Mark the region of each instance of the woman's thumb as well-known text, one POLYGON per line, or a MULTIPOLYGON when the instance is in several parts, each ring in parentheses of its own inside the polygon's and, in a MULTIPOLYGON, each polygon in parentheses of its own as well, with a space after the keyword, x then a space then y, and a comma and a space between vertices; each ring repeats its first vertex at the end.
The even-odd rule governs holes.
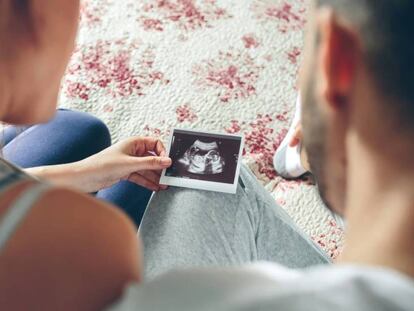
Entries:
POLYGON ((157 170, 167 168, 172 165, 172 160, 168 157, 148 156, 144 157, 139 157, 136 162, 137 166, 136 171, 142 170, 157 170))

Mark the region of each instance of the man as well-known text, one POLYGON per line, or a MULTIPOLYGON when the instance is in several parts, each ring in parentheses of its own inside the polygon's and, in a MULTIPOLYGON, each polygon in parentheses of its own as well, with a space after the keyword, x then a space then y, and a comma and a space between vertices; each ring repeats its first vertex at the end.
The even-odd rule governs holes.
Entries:
POLYGON ((240 185, 236 196, 197 191, 172 189, 154 196, 140 231, 144 244, 147 277, 155 278, 139 288, 129 291, 123 303, 133 300, 143 310, 414 310, 414 164, 412 155, 414 151, 414 42, 414 20, 411 15, 414 10, 414 2, 410 0, 316 0, 311 11, 301 86, 303 102, 302 122, 304 135, 303 143, 307 151, 311 169, 318 182, 320 193, 330 208, 347 219, 346 246, 340 259, 335 265, 324 265, 330 260, 305 237, 259 185, 246 168, 242 169, 240 185), (206 266, 232 266, 257 261, 262 260, 276 262, 235 268, 205 269, 160 274, 172 268, 206 266))

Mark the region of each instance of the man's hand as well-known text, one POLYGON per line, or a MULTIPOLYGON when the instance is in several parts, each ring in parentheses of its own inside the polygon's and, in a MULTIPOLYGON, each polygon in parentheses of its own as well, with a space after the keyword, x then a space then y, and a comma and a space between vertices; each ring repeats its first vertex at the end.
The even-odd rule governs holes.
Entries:
POLYGON ((48 180, 53 183, 78 189, 85 192, 94 192, 113 185, 121 180, 128 180, 151 190, 156 191, 168 188, 159 184, 160 177, 162 169, 169 167, 172 163, 170 158, 167 157, 165 149, 161 141, 157 139, 146 137, 132 137, 116 144, 108 148, 97 154, 76 163, 61 165, 28 169, 28 173, 48 180))
MULTIPOLYGON (((289 143, 290 148, 291 147, 295 147, 302 142, 303 138, 303 133, 301 124, 299 124, 296 128, 291 140, 289 143)), ((304 168, 309 172, 311 172, 311 170, 308 158, 307 152, 304 146, 302 146, 301 151, 300 158, 301 156, 301 163, 304 168)))
POLYGON ((296 146, 302 141, 303 137, 302 128, 301 124, 297 124, 299 125, 296 127, 294 135, 292 137, 291 142, 290 140, 289 145, 290 147, 294 147, 296 146))

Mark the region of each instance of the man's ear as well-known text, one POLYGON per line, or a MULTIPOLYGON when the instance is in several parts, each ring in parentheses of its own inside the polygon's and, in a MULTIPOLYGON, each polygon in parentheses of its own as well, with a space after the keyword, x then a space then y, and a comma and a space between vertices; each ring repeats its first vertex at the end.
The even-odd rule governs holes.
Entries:
POLYGON ((359 54, 360 48, 358 37, 354 31, 339 20, 332 10, 327 8, 321 8, 317 15, 317 26, 319 34, 318 60, 320 68, 321 79, 318 89, 319 95, 334 109, 345 105, 350 97, 356 74, 357 60, 359 54))

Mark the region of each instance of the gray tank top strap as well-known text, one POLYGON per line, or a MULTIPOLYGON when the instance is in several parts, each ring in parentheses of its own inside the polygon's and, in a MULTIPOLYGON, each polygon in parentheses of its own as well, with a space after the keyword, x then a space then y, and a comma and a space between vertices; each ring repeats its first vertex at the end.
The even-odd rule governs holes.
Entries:
POLYGON ((31 187, 18 197, 14 203, 10 206, 0 220, 0 251, 4 248, 8 241, 29 212, 32 207, 47 190, 50 186, 46 184, 41 183, 37 183, 31 187))

